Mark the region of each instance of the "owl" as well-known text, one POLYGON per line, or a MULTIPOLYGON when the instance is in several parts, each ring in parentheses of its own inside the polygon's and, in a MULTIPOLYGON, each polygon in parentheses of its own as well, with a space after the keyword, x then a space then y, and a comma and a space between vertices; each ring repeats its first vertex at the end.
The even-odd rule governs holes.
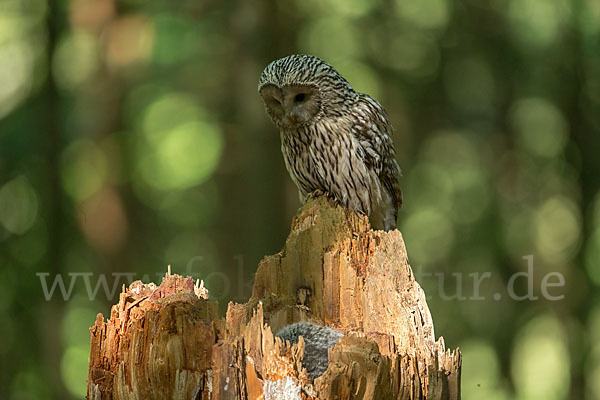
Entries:
POLYGON ((372 228, 385 230, 396 229, 397 213, 402 204, 402 193, 397 179, 400 173, 391 136, 393 129, 382 106, 372 97, 355 91, 346 79, 329 64, 314 56, 308 55, 291 55, 271 62, 260 75, 258 90, 269 117, 280 130, 281 147, 286 167, 300 194, 301 202, 312 193, 325 193, 333 197, 345 207, 368 216, 372 228))

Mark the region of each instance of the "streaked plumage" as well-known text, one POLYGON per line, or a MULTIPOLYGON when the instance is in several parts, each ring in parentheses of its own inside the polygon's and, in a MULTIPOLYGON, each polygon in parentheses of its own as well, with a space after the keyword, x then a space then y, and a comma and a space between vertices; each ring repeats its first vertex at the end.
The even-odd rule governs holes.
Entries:
POLYGON ((393 129, 382 106, 368 95, 355 92, 351 85, 330 65, 314 56, 306 55, 293 55, 273 61, 261 74, 258 88, 265 105, 267 113, 280 130, 285 165, 298 188, 302 199, 315 191, 325 192, 333 196, 346 207, 368 215, 373 229, 395 229, 397 213, 402 204, 402 194, 397 180, 400 173, 391 137, 393 129))

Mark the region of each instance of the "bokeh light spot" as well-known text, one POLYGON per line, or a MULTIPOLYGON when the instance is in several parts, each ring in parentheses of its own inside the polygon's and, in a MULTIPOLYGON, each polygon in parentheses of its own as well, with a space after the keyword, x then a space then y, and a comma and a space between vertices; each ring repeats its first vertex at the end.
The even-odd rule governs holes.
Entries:
POLYGON ((53 62, 53 69, 54 77, 58 86, 66 90, 75 90, 88 81, 98 69, 100 64, 99 52, 97 39, 94 35, 82 32, 73 32, 60 40, 54 55, 53 62))
POLYGON ((126 215, 123 204, 119 195, 116 190, 105 186, 80 204, 78 218, 80 226, 88 242, 96 249, 102 252, 109 253, 113 253, 124 245, 127 237, 128 227, 126 215))
POLYGON ((588 395, 587 399, 600 399, 600 347, 598 344, 597 338, 596 340, 592 342, 594 345, 592 350, 588 356, 586 360, 584 371, 585 371, 585 377, 586 391, 588 395))
POLYGON ((0 188, 0 222, 5 229, 10 232, 16 234, 22 234, 29 230, 34 223, 38 213, 38 196, 26 177, 22 176, 18 176, 0 188))
MULTIPOLYGON (((330 15, 348 17, 359 17, 366 14, 374 8, 379 5, 380 1, 376 0, 357 0, 350 2, 343 0, 304 0, 295 3, 299 11, 310 16, 319 15, 330 15)), ((286 3, 282 2, 282 7, 289 8, 290 2, 286 3)))
POLYGON ((452 197, 453 191, 452 180, 445 168, 436 164, 428 162, 419 162, 410 171, 407 176, 403 179, 406 183, 406 192, 411 194, 411 201, 405 207, 412 207, 413 205, 426 206, 432 206, 441 210, 448 211, 452 208, 452 197))
POLYGON ((155 147, 152 155, 143 159, 140 167, 145 180, 152 185, 159 189, 184 189, 202 183, 213 173, 219 161, 222 147, 222 139, 220 133, 215 126, 198 121, 182 125, 168 132, 155 147))
POLYGON ((30 47, 27 42, 21 41, 14 41, 7 43, 0 43, 0 118, 9 113, 25 99, 31 88, 32 84, 32 76, 34 65, 34 58, 30 47))
POLYGON ((454 240, 454 232, 452 224, 446 215, 439 210, 431 208, 424 208, 411 214, 404 222, 402 226, 402 231, 406 240, 409 256, 414 265, 435 263, 447 257, 452 247, 454 240))
MULTIPOLYGON (((98 305, 93 303, 89 303, 87 299, 81 298, 73 298, 61 322, 61 341, 66 350, 63 354, 60 365, 62 378, 66 387, 72 394, 78 398, 84 397, 86 392, 86 380, 88 373, 88 365, 90 336, 89 329, 94 323, 96 319, 98 305), (80 305, 84 302, 90 305, 80 305)), ((92 279, 92 289, 95 283, 95 279, 92 279)), ((103 293, 101 288, 99 293, 103 293)), ((112 280, 108 278, 109 282, 112 280)))
POLYGON ((438 163, 439 165, 460 167, 467 166, 480 166, 480 154, 483 149, 478 149, 473 137, 464 132, 456 131, 442 131, 433 135, 423 148, 421 157, 432 162, 438 163))
POLYGON ((501 387, 500 368, 498 357, 492 345, 482 340, 472 339, 460 346, 461 353, 464 360, 468 360, 468 362, 463 364, 461 387, 462 391, 461 395, 464 400, 477 400, 481 399, 498 400, 508 399, 508 395, 505 388, 501 387))
POLYGON ((197 185, 207 180, 217 167, 224 146, 222 134, 216 125, 204 119, 204 112, 196 105, 191 97, 176 93, 168 93, 156 100, 148 107, 143 120, 145 139, 140 145, 138 151, 138 166, 143 180, 153 187, 160 190, 183 189, 197 185))
POLYGON ((560 322, 554 317, 550 315, 539 315, 529 322, 517 333, 515 344, 512 353, 511 361, 512 365, 511 371, 517 393, 517 398, 532 400, 562 400, 567 398, 570 380, 570 361, 566 339, 560 322))
POLYGON ((86 381, 88 374, 89 343, 85 346, 71 346, 66 349, 62 356, 61 363, 61 373, 63 381, 66 387, 72 395, 82 399, 86 395, 87 387, 86 381))
POLYGON ((106 57, 108 64, 114 67, 126 67, 133 64, 147 61, 150 57, 152 52, 154 37, 154 31, 152 23, 143 16, 127 16, 119 19, 112 24, 107 34, 107 38, 106 57))
POLYGON ((487 182, 488 178, 481 169, 473 168, 466 168, 453 171, 452 176, 453 187, 454 189, 452 219, 458 223, 465 224, 472 224, 483 215, 490 202, 491 196, 491 190, 487 182))
POLYGON ((77 200, 83 200, 98 190, 103 184, 107 178, 108 170, 106 157, 102 150, 96 144, 89 140, 78 140, 69 145, 64 151, 61 158, 61 175, 64 188, 67 193, 77 200))
POLYGON ((323 58, 332 65, 336 65, 348 58, 355 58, 362 53, 361 39, 358 35, 356 30, 353 26, 351 20, 340 18, 321 18, 315 20, 308 24, 299 34, 299 46, 302 51, 310 54, 314 54, 323 58))
POLYGON ((534 155, 544 157, 555 157, 561 153, 567 144, 568 136, 568 128, 567 123, 561 111, 548 101, 541 98, 529 98, 520 100, 513 105, 510 114, 510 121, 513 128, 518 133, 519 144, 527 151, 534 155))
POLYGON ((580 217, 578 213, 578 207, 569 199, 557 196, 549 199, 544 202, 538 211, 536 217, 536 247, 546 262, 557 264, 563 263, 571 259, 574 255, 579 246, 581 229, 581 224, 580 217))
POLYGON ((554 43, 564 24, 570 13, 569 5, 566 0, 511 0, 508 10, 508 17, 509 21, 512 26, 509 30, 516 38, 521 43, 526 46, 546 46, 554 43))
POLYGON ((398 70, 409 78, 418 79, 424 79, 432 77, 436 75, 438 71, 440 56, 438 46, 434 39, 429 35, 414 32, 407 34, 396 34, 389 38, 384 39, 390 41, 389 48, 385 49, 386 54, 382 56, 387 65, 398 70))
POLYGON ((173 92, 168 92, 162 95, 158 95, 147 107, 143 114, 142 126, 146 139, 151 143, 155 143, 160 142, 166 132, 176 127, 186 123, 199 120, 202 116, 201 109, 196 105, 195 101, 192 97, 185 94, 173 92))
POLYGON ((438 203, 445 202, 445 208, 455 222, 463 224, 470 224, 482 216, 488 205, 491 197, 490 178, 486 173, 486 169, 482 157, 486 149, 482 144, 475 140, 473 135, 461 132, 441 132, 433 137, 424 147, 420 156, 420 161, 433 164, 439 173, 440 189, 438 203), (449 195, 444 200, 442 196, 446 193, 449 195), (448 179, 445 183, 440 179, 448 179))
POLYGON ((450 7, 447 0, 424 0, 414 1, 396 0, 396 7, 400 18, 413 24, 418 28, 433 29, 441 29, 446 27, 450 17, 450 7))
MULTIPOLYGON (((89 346, 90 337, 89 328, 94 324, 98 312, 91 307, 79 306, 71 306, 67 311, 63 318, 61 326, 62 338, 62 343, 67 347, 73 346, 84 347, 89 346)), ((95 284, 93 277, 92 280, 95 284)))
POLYGON ((583 0, 581 4, 581 8, 578 13, 580 24, 579 24, 582 29, 587 35, 592 36, 597 35, 600 31, 600 3, 596 0, 583 0))
MULTIPOLYGON (((32 25, 43 21, 46 15, 48 8, 48 0, 29 0, 25 1, 2 1, 2 14, 0 18, 0 40, 4 38, 2 35, 2 29, 4 25, 3 17, 14 22, 21 29, 16 29, 13 33, 20 35, 24 32, 20 30, 25 30, 32 25)), ((9 24, 6 28, 15 28, 9 24)))
POLYGON ((99 30, 103 28, 104 24, 114 16, 115 10, 115 2, 106 0, 69 0, 69 18, 72 26, 78 28, 89 30, 99 30))
POLYGON ((336 68, 348 81, 356 91, 363 93, 367 93, 374 98, 378 98, 380 94, 380 89, 379 80, 376 73, 368 66, 362 63, 349 60, 345 60, 347 61, 339 63, 336 68))

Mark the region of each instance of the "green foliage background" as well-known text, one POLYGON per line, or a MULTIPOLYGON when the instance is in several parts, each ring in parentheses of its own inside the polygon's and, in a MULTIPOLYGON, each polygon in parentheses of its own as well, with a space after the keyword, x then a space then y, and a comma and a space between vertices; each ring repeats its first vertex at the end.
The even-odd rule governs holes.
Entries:
MULTIPOLYGON (((158 281, 169 263, 175 272, 200 276, 224 309, 228 301, 247 300, 258 260, 280 250, 299 201, 282 162, 278 133, 266 117, 256 90, 258 75, 270 60, 296 52, 315 54, 331 63, 359 90, 375 96, 385 106, 397 131, 395 138, 406 204, 398 217, 412 263, 429 298, 437 333, 452 348, 460 346, 464 354, 463 399, 600 399, 600 128, 600 3, 596 0, 305 0, 301 1, 183 0, 0 0, 0 359, 0 399, 81 398, 85 392, 90 327, 99 311, 107 315, 127 277, 158 281), (518 301, 508 296, 507 286, 514 273, 527 271, 526 255, 533 255, 532 295, 539 299, 518 301), (550 287, 549 294, 565 297, 552 302, 540 289, 545 276, 556 271, 564 277, 565 287, 550 287), (87 276, 93 291, 102 273, 118 293, 112 297, 101 287, 90 297, 83 277, 87 276), (42 282, 50 284, 61 275, 70 294, 65 301, 58 286, 47 301, 42 282), (472 280, 488 272, 476 292, 472 280)), ((519 277, 514 292, 524 296, 530 287, 519 277)))

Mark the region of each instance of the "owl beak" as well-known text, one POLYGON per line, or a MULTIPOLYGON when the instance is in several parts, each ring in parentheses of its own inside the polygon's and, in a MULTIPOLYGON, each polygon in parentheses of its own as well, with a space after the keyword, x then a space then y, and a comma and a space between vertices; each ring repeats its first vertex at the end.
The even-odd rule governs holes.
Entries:
POLYGON ((297 123, 298 119, 298 115, 296 111, 296 110, 293 109, 288 112, 288 120, 293 124, 297 123))

